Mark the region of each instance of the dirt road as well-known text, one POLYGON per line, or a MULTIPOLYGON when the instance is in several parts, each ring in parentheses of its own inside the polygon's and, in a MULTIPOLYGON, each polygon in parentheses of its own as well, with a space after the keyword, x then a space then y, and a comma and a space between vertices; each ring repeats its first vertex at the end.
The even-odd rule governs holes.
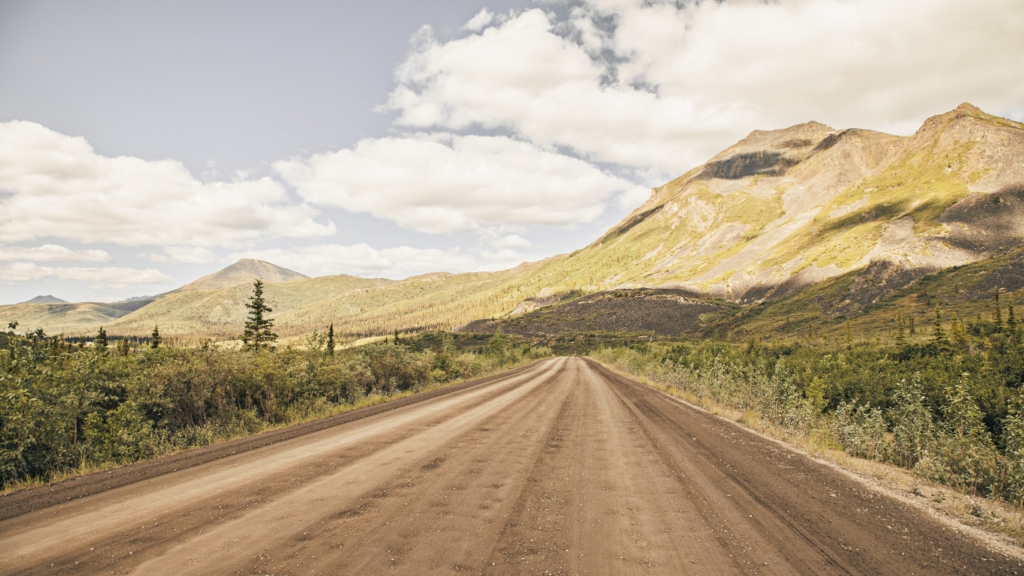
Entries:
POLYGON ((557 358, 434 398, 47 507, 45 489, 18 497, 19 512, 0 522, 0 574, 453 574, 1024 574, 1017 560, 1000 557, 911 507, 872 492, 851 479, 728 422, 696 410, 582 359, 557 358))

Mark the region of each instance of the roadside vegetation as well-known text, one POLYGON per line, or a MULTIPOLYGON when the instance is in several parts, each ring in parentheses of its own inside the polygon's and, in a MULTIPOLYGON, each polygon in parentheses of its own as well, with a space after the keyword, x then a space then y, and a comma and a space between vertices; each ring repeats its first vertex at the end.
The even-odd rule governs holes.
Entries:
POLYGON ((744 344, 708 340, 688 343, 657 342, 594 350, 592 357, 661 384, 698 403, 704 401, 732 408, 797 436, 807 437, 855 456, 896 464, 923 478, 954 486, 969 494, 1003 499, 1019 507, 1024 503, 1024 335, 1015 317, 964 324, 959 319, 943 320, 937 308, 930 341, 911 343, 898 332, 895 344, 855 343, 851 335, 845 343, 815 344, 793 341, 764 344, 752 338, 744 344))
POLYGON ((207 344, 193 347, 141 346, 100 333, 88 347, 40 331, 18 336, 12 326, 0 335, 0 475, 5 491, 57 480, 77 473, 134 462, 329 415, 497 372, 550 355, 550 350, 504 336, 430 334, 415 338, 390 338, 381 343, 337 351, 330 343, 333 330, 315 332, 302 347, 230 349, 207 344))

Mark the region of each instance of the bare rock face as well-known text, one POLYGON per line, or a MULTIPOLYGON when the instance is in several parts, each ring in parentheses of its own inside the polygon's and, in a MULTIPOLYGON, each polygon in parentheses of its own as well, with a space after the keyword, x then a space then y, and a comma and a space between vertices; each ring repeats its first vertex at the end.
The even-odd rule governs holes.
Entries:
POLYGON ((815 121, 774 131, 756 131, 697 168, 654 190, 649 200, 585 251, 593 262, 602 260, 601 254, 630 253, 629 268, 599 278, 591 288, 630 287, 682 288, 743 303, 780 298, 824 279, 862 269, 867 283, 856 300, 876 300, 891 290, 935 270, 980 260, 1024 240, 1024 125, 985 113, 967 102, 950 112, 929 118, 914 135, 902 137, 861 129, 836 130, 815 121))
POLYGON ((252 282, 258 278, 270 283, 279 283, 308 278, 306 275, 280 267, 265 261, 250 259, 242 259, 220 271, 201 278, 176 290, 175 292, 182 292, 202 290, 215 290, 252 282))

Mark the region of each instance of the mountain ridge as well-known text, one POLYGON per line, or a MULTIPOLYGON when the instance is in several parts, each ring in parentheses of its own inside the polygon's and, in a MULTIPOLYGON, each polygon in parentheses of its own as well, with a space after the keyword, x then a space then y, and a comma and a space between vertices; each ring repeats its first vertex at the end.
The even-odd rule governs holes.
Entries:
MULTIPOLYGON (((310 278, 266 262, 244 261, 170 292, 110 323, 107 332, 145 335, 155 322, 177 333, 229 337, 240 329, 248 282, 264 269, 278 275, 264 278, 281 334, 304 334, 333 322, 338 333, 353 336, 388 334, 394 330, 451 329, 474 320, 517 316, 577 296, 612 290, 662 289, 744 305, 780 300, 814 285, 842 277, 847 300, 864 307, 932 272, 987 259, 1024 242, 1024 126, 964 103, 951 111, 928 118, 914 134, 902 137, 865 129, 838 129, 813 121, 777 130, 756 130, 697 167, 653 190, 648 200, 594 242, 574 252, 498 272, 433 273, 398 281, 370 280, 343 276, 310 278)), ((10 316, 0 307, 0 321, 10 316)))

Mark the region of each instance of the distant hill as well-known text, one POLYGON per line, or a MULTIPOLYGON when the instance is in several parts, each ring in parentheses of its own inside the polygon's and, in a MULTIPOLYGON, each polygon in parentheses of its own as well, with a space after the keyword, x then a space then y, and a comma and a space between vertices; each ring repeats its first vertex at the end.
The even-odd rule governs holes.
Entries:
POLYGON ((19 322, 19 331, 33 331, 38 328, 42 328, 49 334, 58 334, 63 333, 69 335, 95 334, 99 326, 109 324, 113 321, 149 304, 153 300, 138 300, 138 301, 114 303, 54 303, 50 304, 26 303, 4 306, 0 306, 0 322, 6 326, 8 322, 15 321, 19 322))
POLYGON ((47 304, 66 303, 66 301, 51 295, 41 295, 33 298, 25 302, 22 302, 22 304, 47 304))
POLYGON ((305 275, 264 261, 252 259, 243 259, 215 273, 205 276, 172 292, 182 292, 202 290, 214 290, 236 286, 240 284, 251 284, 257 277, 268 283, 279 283, 310 278, 305 275))

